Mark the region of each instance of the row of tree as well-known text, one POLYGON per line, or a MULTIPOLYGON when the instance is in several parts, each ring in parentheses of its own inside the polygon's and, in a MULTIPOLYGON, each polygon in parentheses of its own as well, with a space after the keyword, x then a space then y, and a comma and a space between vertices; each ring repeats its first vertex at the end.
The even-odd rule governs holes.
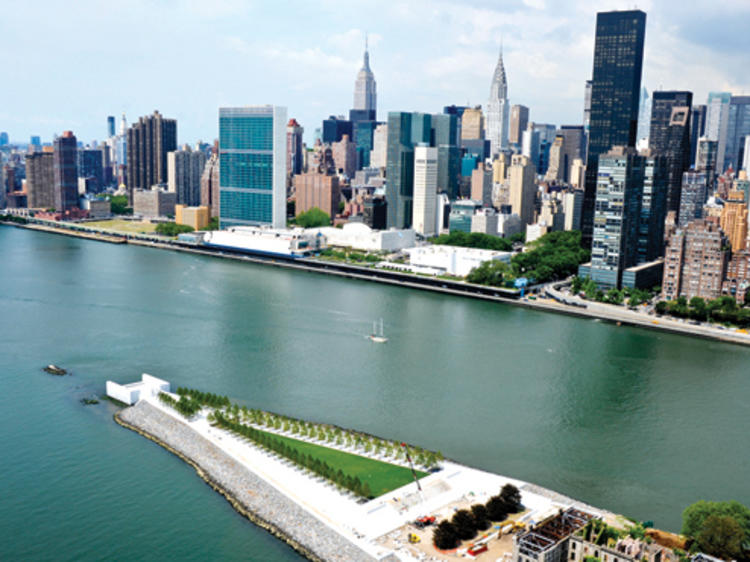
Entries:
POLYGON ((182 224, 178 224, 173 222, 167 222, 156 224, 155 232, 162 235, 173 237, 178 235, 182 233, 192 232, 195 230, 191 226, 182 224))
POLYGON ((528 245, 526 251, 513 255, 509 264, 496 260, 487 261, 471 271, 467 278, 468 282, 487 285, 513 287, 515 279, 525 277, 534 283, 542 283, 565 278, 576 273, 579 265, 590 259, 590 251, 581 248, 581 233, 577 231, 554 231, 541 237, 528 245))
POLYGON ((191 397, 204 405, 216 408, 232 406, 228 396, 222 396, 211 393, 208 393, 193 389, 182 387, 178 387, 176 393, 181 396, 191 397))
POLYGON ((511 484, 505 484, 499 494, 491 497, 486 504, 474 504, 469 509, 457 510, 450 520, 444 520, 440 522, 433 533, 433 545, 440 550, 449 550, 457 547, 460 541, 473 539, 479 531, 488 530, 491 521, 500 522, 506 519, 509 514, 517 513, 523 510, 520 491, 511 484))
POLYGON ((27 224, 28 220, 24 217, 14 215, 10 214, 0 215, 0 221, 11 222, 19 224, 27 224))
POLYGON ((248 439, 290 461, 296 465, 309 470, 342 488, 350 491, 359 496, 371 499, 373 497, 371 489, 367 482, 362 482, 359 477, 345 474, 341 469, 337 470, 314 456, 302 453, 282 439, 276 437, 272 434, 231 420, 218 411, 213 412, 212 419, 216 425, 248 439))
POLYGON ((742 327, 750 327, 750 308, 741 308, 733 297, 726 295, 712 300, 707 300, 700 297, 693 297, 688 301, 684 295, 670 301, 659 301, 656 305, 656 313, 665 314, 681 318, 689 318, 699 321, 707 321, 733 324, 742 327))
POLYGON ((176 400, 169 395, 161 391, 158 396, 162 402, 172 407, 186 418, 189 418, 196 414, 202 408, 202 404, 200 402, 189 396, 181 396, 179 400, 176 400))
POLYGON ((442 234, 429 240, 434 244, 485 249, 499 251, 512 251, 512 241, 508 239, 477 232, 472 233, 468 233, 460 231, 454 231, 447 234, 442 234))
POLYGON ((611 288, 606 293, 598 287, 594 281, 587 277, 574 276, 571 285, 571 291, 577 295, 583 294, 586 299, 610 304, 623 305, 627 298, 627 305, 633 308, 641 304, 649 301, 660 288, 655 288, 653 292, 641 289, 624 287, 621 289, 611 288))

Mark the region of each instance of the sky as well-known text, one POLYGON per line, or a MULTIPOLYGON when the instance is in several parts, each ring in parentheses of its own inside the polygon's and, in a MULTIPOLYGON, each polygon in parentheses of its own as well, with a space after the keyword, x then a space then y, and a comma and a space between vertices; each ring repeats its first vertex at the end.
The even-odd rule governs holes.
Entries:
POLYGON ((693 91, 695 101, 704 103, 709 90, 750 94, 750 0, 627 0, 407 0, 323 0, 311 1, 259 0, 96 0, 19 2, 0 0, 0 50, 4 67, 0 84, 0 131, 8 131, 12 141, 27 142, 30 135, 40 135, 45 143, 64 130, 71 130, 84 142, 106 137, 106 116, 125 113, 128 123, 157 109, 165 116, 178 119, 178 143, 211 142, 217 135, 218 107, 267 104, 284 105, 305 129, 305 140, 311 142, 315 130, 328 115, 346 115, 351 107, 355 75, 361 66, 365 32, 369 37, 371 67, 377 82, 379 120, 386 120, 388 110, 440 112, 445 105, 485 104, 502 40, 510 103, 528 105, 532 121, 558 124, 581 124, 585 81, 591 77, 596 12, 637 7, 647 13, 643 83, 648 90, 685 89, 693 91))

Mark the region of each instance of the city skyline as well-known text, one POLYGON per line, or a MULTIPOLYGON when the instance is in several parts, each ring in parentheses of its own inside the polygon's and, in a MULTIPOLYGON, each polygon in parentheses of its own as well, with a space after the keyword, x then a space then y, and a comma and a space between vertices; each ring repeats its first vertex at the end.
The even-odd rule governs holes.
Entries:
MULTIPOLYGON (((502 35, 510 103, 530 107, 530 121, 572 125, 582 122, 584 82, 591 77, 595 11, 632 8, 627 2, 608 1, 594 7, 578 1, 561 6, 530 0, 493 7, 489 2, 388 4, 377 10, 368 1, 353 7, 334 0, 312 8, 301 4, 293 21, 288 21, 286 9, 228 0, 210 6, 194 2, 166 2, 156 6, 142 2, 108 6, 84 5, 74 17, 51 2, 6 12, 0 27, 4 51, 20 55, 9 59, 9 73, 24 87, 8 88, 0 95, 0 129, 8 131, 12 142, 27 142, 30 135, 40 135, 45 143, 70 128, 82 142, 106 138, 106 116, 125 113, 129 121, 157 109, 180 122, 178 142, 211 141, 218 135, 217 108, 223 105, 249 105, 271 101, 288 107, 289 115, 301 122, 308 143, 324 117, 346 113, 351 104, 352 85, 362 61, 366 32, 369 37, 371 67, 378 82, 378 112, 382 119, 390 111, 438 112, 445 104, 484 104, 502 35), (65 74, 62 60, 76 59, 77 72, 65 74), (29 34, 31 20, 41 9, 48 14, 29 34), (259 18, 267 24, 250 32, 248 25, 259 18), (56 40, 63 31, 76 39, 62 43, 56 40), (120 30, 118 43, 110 40, 115 29, 120 30), (66 91, 66 96, 50 96, 51 91, 66 91), (149 84, 140 90, 128 84, 149 84), (50 100, 64 99, 65 103, 51 104, 50 100)), ((650 90, 686 89, 694 92, 694 103, 703 103, 709 91, 750 92, 750 81, 739 72, 743 51, 741 23, 750 6, 737 2, 672 9, 676 2, 645 2, 638 7, 648 13, 643 83, 650 90)))

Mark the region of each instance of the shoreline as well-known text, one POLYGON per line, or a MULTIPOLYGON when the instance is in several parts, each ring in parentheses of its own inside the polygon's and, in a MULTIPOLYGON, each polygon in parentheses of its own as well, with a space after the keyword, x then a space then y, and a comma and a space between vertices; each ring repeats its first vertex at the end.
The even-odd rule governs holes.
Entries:
POLYGON ((586 319, 595 319, 614 324, 645 329, 745 346, 750 346, 750 334, 743 334, 728 330, 721 332, 717 329, 682 324, 676 320, 666 317, 646 316, 626 310, 609 310, 596 306, 583 308, 559 303, 554 299, 541 297, 534 301, 522 300, 514 292, 496 287, 486 286, 372 269, 354 265, 306 258, 294 260, 266 258, 239 252, 234 253, 223 250, 212 250, 175 244, 170 241, 158 241, 151 237, 138 238, 124 234, 120 236, 103 232, 97 234, 73 230, 64 226, 51 226, 11 223, 0 221, 0 225, 13 226, 37 231, 117 244, 128 244, 197 255, 322 274, 450 295, 513 305, 536 311, 556 313, 586 319))

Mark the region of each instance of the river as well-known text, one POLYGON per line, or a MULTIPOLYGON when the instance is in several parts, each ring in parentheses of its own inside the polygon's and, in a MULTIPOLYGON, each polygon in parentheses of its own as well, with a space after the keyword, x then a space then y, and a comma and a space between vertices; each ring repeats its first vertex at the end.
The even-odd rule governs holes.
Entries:
POLYGON ((746 468, 750 463, 750 348, 524 309, 519 307, 321 275, 134 246, 108 244, 0 226, 0 471, 4 477, 0 502, 0 559, 69 560, 94 559, 156 559, 298 560, 294 551, 239 516, 175 456, 112 422, 113 405, 82 406, 78 399, 103 392, 106 379, 128 382, 147 372, 174 383, 227 395, 242 404, 412 442, 472 466, 533 482, 592 504, 672 530, 680 530, 682 509, 698 499, 735 499, 750 505, 746 468), (367 340, 374 320, 383 317, 388 343, 380 346, 367 340), (39 369, 52 362, 72 370, 72 376, 54 378, 39 369))

